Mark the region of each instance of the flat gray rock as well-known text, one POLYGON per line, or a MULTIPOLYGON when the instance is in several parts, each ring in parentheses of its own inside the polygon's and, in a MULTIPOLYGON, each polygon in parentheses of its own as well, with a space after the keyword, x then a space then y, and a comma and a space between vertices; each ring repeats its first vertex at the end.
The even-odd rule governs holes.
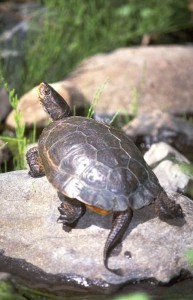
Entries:
POLYGON ((180 194, 170 194, 182 206, 185 217, 185 222, 179 222, 175 221, 173 225, 163 222, 156 217, 152 205, 135 212, 134 217, 128 229, 120 252, 118 256, 112 256, 109 260, 109 267, 114 268, 122 268, 126 271, 124 276, 118 276, 106 270, 103 264, 103 249, 111 224, 111 216, 101 216, 89 211, 83 216, 75 229, 68 233, 62 230, 62 225, 56 222, 59 215, 57 208, 60 204, 55 191, 45 177, 36 179, 30 177, 26 171, 16 171, 0 175, 0 198, 1 202, 0 219, 0 271, 10 273, 14 279, 39 289, 51 290, 57 293, 68 289, 95 292, 109 293, 118 289, 123 283, 149 279, 155 280, 166 284, 173 278, 180 275, 182 270, 189 272, 193 275, 193 271, 187 260, 186 251, 193 248, 193 202, 180 194), (129 250, 131 257, 127 256, 129 250))

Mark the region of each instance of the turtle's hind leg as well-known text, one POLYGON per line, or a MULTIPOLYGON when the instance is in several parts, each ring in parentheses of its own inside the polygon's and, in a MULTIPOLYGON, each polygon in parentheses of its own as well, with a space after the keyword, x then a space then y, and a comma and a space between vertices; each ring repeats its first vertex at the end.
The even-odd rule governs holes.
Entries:
POLYGON ((155 201, 155 210, 160 219, 166 220, 167 219, 182 218, 184 217, 181 206, 174 201, 173 199, 169 199, 165 191, 163 190, 158 196, 155 201))
POLYGON ((30 169, 29 174, 30 175, 33 177, 41 177, 45 175, 45 173, 43 165, 40 158, 38 148, 36 147, 32 147, 34 148, 29 149, 26 154, 26 159, 30 169))
POLYGON ((110 269, 108 266, 108 258, 113 248, 119 243, 128 227, 133 215, 133 212, 131 208, 129 208, 125 211, 121 212, 114 212, 113 217, 111 230, 107 238, 105 245, 103 254, 104 264, 107 269, 112 272, 120 276, 124 275, 123 274, 123 270, 121 269, 110 269))

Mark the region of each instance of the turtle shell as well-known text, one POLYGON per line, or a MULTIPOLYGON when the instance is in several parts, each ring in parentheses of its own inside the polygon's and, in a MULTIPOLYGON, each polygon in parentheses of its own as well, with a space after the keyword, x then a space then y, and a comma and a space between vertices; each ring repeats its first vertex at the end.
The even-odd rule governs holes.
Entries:
POLYGON ((41 159, 45 169, 45 174, 52 185, 60 192, 71 198, 75 198, 87 204, 104 210, 113 211, 125 211, 129 206, 133 209, 138 209, 151 203, 162 189, 155 175, 144 160, 140 152, 133 142, 125 135, 120 131, 112 127, 94 120, 82 117, 68 117, 62 120, 55 121, 44 129, 40 137, 38 146, 41 159))

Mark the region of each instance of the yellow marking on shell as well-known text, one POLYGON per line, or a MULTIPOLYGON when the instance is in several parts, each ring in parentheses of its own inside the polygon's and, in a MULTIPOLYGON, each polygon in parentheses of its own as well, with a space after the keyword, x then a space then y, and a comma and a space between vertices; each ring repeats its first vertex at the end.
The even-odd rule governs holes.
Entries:
POLYGON ((90 210, 102 215, 107 215, 111 213, 111 211, 105 210, 102 209, 91 205, 86 204, 86 208, 87 206, 90 210))

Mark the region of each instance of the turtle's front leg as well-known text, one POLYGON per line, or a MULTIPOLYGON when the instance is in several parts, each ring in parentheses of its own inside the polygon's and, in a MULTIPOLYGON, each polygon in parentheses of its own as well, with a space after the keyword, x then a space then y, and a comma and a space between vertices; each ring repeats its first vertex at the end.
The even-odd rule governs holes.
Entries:
POLYGON ((45 173, 44 168, 39 155, 38 148, 36 147, 32 147, 34 148, 29 149, 26 154, 26 159, 30 169, 29 174, 30 175, 33 177, 41 177, 45 175, 45 173))
POLYGON ((73 199, 69 198, 61 193, 58 192, 58 195, 60 199, 62 202, 60 207, 58 207, 59 213, 60 211, 60 216, 58 219, 59 222, 63 223, 63 229, 67 231, 71 230, 70 229, 75 227, 79 219, 83 216, 86 211, 86 206, 82 203, 76 199, 73 199))
POLYGON ((121 269, 110 269, 108 266, 108 258, 110 253, 115 246, 119 243, 128 227, 133 215, 133 212, 131 208, 129 208, 125 211, 119 212, 114 212, 113 217, 111 230, 108 236, 105 244, 103 256, 104 262, 105 267, 110 271, 118 275, 123 275, 123 270, 121 269))

